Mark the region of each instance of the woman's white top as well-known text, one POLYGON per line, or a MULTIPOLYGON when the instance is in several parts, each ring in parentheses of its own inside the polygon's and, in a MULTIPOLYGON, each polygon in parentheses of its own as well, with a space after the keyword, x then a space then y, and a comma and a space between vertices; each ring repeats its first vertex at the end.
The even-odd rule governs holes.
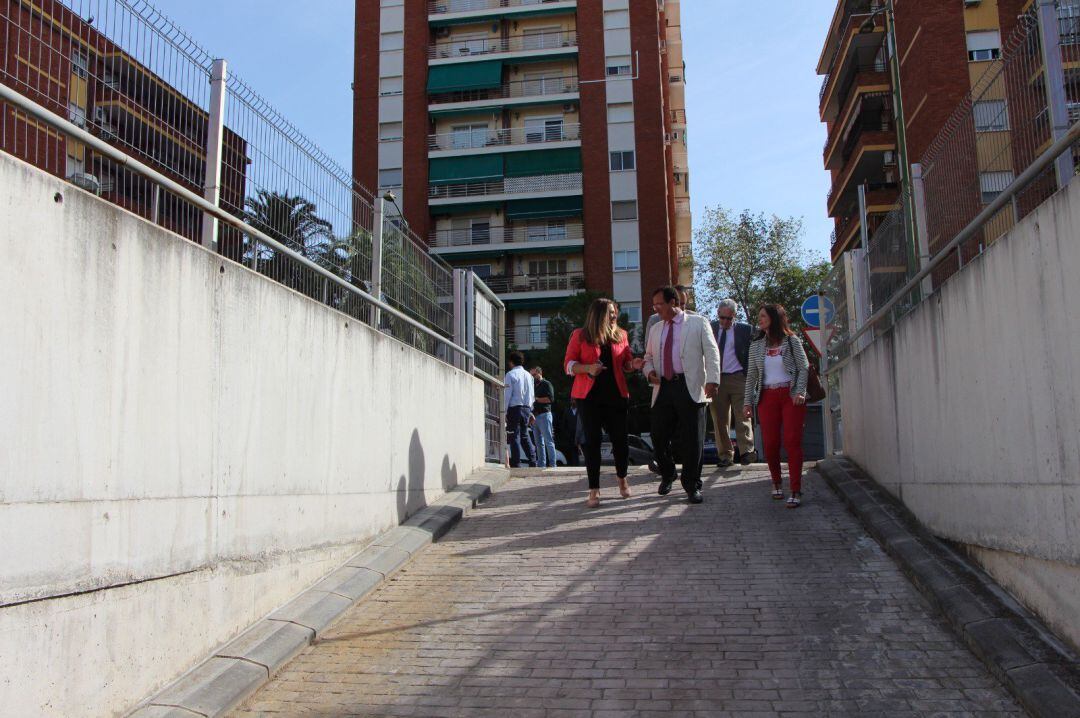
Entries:
POLYGON ((782 353, 782 347, 776 348, 767 348, 766 353, 764 367, 764 375, 763 384, 766 386, 789 383, 793 383, 794 379, 785 368, 782 353))

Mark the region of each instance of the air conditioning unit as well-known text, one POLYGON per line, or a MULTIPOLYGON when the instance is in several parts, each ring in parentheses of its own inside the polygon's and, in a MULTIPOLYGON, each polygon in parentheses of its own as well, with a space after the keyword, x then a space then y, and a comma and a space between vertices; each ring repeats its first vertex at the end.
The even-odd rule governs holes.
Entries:
POLYGON ((74 173, 68 178, 70 182, 80 188, 98 195, 102 194, 101 183, 95 175, 87 173, 74 173))
POLYGON ((888 167, 897 165, 897 160, 895 151, 886 151, 883 156, 883 162, 884 166, 888 167))
POLYGON ((574 112, 577 108, 575 103, 567 103, 563 105, 563 112, 566 113, 574 112))

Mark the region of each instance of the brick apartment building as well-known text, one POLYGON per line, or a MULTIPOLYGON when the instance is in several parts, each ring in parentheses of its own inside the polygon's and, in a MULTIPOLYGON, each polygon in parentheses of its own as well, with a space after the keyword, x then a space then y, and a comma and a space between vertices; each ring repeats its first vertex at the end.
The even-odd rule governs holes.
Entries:
POLYGON ((473 268, 506 301, 509 342, 523 349, 545 346, 547 320, 570 295, 589 288, 614 298, 634 323, 650 312, 651 292, 657 286, 690 278, 688 262, 691 240, 680 7, 679 0, 357 0, 354 99, 354 175, 361 185, 395 190, 405 219, 416 233, 429 239, 431 251, 456 266, 473 268))
MULTIPOLYGON (((846 251, 860 245, 859 186, 865 187, 869 235, 873 235, 883 218, 897 205, 901 185, 907 178, 909 164, 922 158, 966 95, 980 83, 989 63, 1001 57, 1003 42, 1016 28, 1020 14, 1031 9, 1034 0, 909 0, 887 3, 883 0, 839 0, 816 71, 824 77, 820 98, 820 114, 829 131, 823 161, 833 180, 827 203, 829 215, 836 221, 831 253, 835 262, 846 251), (892 12, 893 22, 890 28, 886 10, 892 12)), ((961 229, 965 217, 971 217, 1012 181, 1015 170, 1031 160, 991 149, 1006 146, 1011 126, 1006 103, 1010 82, 1002 80, 980 90, 971 114, 975 129, 967 152, 957 153, 968 165, 953 171, 969 179, 957 182, 957 216, 958 227, 937 227, 939 236, 929 238, 931 251, 961 229)), ((1080 2, 1065 0, 1060 10, 1064 19, 1080 14, 1080 2)))
MULTIPOLYGON (((198 105, 96 30, 92 18, 82 18, 60 0, 0 0, 0 81, 15 90, 201 195, 205 171, 208 116, 198 105)), ((6 104, 0 102, 0 149, 101 195, 106 199, 189 239, 199 239, 203 214, 129 171, 6 104)), ((223 136, 221 205, 243 208, 246 167, 246 142, 227 128, 223 136)), ((219 227, 222 253, 236 256, 241 250, 241 240, 235 229, 219 227)))

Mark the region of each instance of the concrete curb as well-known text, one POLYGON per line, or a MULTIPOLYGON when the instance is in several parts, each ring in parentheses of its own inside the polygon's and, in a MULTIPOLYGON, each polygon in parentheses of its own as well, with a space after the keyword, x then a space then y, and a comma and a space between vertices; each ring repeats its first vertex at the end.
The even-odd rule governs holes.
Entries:
POLYGON ((1035 718, 1080 718, 1080 658, 970 560, 928 532, 907 509, 848 459, 829 459, 818 463, 816 470, 930 602, 938 608, 964 642, 1035 718))
POLYGON ((485 467, 472 475, 468 484, 460 485, 398 526, 380 535, 365 549, 351 558, 341 567, 285 605, 258 622, 195 668, 129 714, 129 718, 216 718, 235 708, 267 682, 275 673, 316 639, 334 622, 430 544, 444 536, 473 508, 488 497, 510 477, 507 470, 497 467, 485 467))

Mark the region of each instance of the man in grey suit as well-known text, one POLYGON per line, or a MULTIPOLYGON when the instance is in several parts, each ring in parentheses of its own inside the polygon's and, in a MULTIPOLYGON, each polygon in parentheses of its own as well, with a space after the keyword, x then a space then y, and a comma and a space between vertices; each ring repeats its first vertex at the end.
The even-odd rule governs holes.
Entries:
POLYGON ((652 433, 655 457, 661 472, 660 495, 669 494, 676 477, 676 467, 669 441, 674 425, 679 427, 682 467, 681 482, 690 502, 696 504, 702 503, 701 465, 705 430, 705 406, 717 391, 721 376, 720 356, 711 327, 705 318, 682 311, 676 289, 669 286, 657 290, 653 296, 653 306, 660 318, 648 333, 643 371, 653 386, 652 409, 652 433))
POLYGON ((718 457, 717 465, 723 469, 733 464, 733 453, 729 436, 729 426, 733 423, 742 465, 748 465, 756 460, 752 423, 743 413, 744 398, 749 351, 753 332, 751 325, 735 321, 737 305, 732 299, 724 299, 717 309, 717 320, 711 324, 721 357, 722 373, 720 386, 710 407, 712 413, 718 457))

